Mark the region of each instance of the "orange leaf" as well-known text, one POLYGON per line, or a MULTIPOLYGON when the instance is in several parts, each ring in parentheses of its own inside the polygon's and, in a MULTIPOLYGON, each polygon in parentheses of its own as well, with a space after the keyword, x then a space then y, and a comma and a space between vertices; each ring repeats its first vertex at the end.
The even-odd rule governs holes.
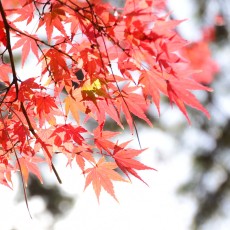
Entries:
POLYGON ((67 115, 69 114, 69 110, 71 112, 73 117, 79 125, 80 122, 79 111, 79 110, 78 106, 76 105, 78 105, 76 100, 74 100, 71 96, 67 96, 65 99, 65 110, 67 115))
POLYGON ((88 174, 86 178, 85 189, 87 188, 90 183, 92 183, 95 192, 99 203, 99 198, 101 190, 101 186, 102 187, 117 201, 118 201, 115 195, 113 187, 112 180, 119 181, 127 181, 120 176, 116 171, 113 170, 117 168, 117 164, 113 162, 106 162, 104 157, 102 157, 94 167, 86 169, 84 174, 88 174))
POLYGON ((27 186, 28 178, 29 178, 29 174, 30 172, 37 176, 41 183, 43 182, 42 179, 39 168, 37 167, 37 163, 42 162, 42 159, 34 157, 34 162, 31 162, 29 158, 28 157, 28 161, 26 158, 20 158, 18 159, 20 166, 21 167, 17 166, 21 169, 21 173, 22 175, 24 180, 25 186, 27 186))

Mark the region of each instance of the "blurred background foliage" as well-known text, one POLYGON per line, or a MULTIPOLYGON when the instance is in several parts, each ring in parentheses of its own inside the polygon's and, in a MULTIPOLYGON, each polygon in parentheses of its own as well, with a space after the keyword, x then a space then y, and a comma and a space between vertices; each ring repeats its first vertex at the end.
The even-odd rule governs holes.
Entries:
MULTIPOLYGON (((230 1, 224 0, 191 0, 194 6, 195 18, 201 30, 208 27, 213 29, 213 39, 210 45, 212 51, 213 57, 219 65, 219 72, 215 77, 211 86, 215 91, 207 95, 204 102, 211 114, 211 120, 203 119, 200 116, 197 120, 195 115, 193 124, 197 131, 194 135, 198 135, 203 132, 209 139, 209 141, 204 141, 203 145, 195 148, 192 157, 193 172, 189 180, 179 188, 179 192, 185 195, 188 194, 192 195, 197 204, 197 209, 193 219, 193 229, 199 230, 215 221, 220 221, 230 217, 228 215, 229 210, 225 207, 229 207, 230 189, 230 109, 229 111, 230 99, 229 88, 230 84, 229 71, 230 41, 229 37, 230 27, 230 1)), ((183 136, 181 144, 186 145, 183 136)))

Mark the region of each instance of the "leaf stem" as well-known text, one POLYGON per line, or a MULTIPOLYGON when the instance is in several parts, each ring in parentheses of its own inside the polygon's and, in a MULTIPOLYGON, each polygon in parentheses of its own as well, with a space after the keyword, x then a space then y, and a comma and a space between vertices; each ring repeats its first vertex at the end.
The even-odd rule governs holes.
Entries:
POLYGON ((39 142, 44 150, 48 156, 51 162, 51 166, 57 179, 60 184, 62 184, 62 180, 61 180, 59 175, 55 167, 52 162, 52 157, 48 149, 45 144, 37 134, 34 129, 29 118, 23 103, 21 101, 21 105, 22 113, 23 113, 28 125, 29 129, 38 142, 39 142))

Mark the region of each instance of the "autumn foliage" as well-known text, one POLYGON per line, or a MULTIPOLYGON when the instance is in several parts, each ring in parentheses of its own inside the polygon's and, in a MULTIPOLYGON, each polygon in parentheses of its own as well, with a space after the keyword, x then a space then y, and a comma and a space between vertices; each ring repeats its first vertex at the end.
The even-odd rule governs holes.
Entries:
MULTIPOLYGON (((136 150, 128 147, 129 142, 122 143, 115 138, 120 133, 105 129, 105 124, 112 119, 122 132, 127 122, 131 133, 137 132, 134 118, 142 119, 151 126, 152 124, 146 114, 151 105, 155 106, 160 114, 160 105, 161 97, 167 97, 171 104, 175 104, 182 112, 189 121, 186 105, 201 111, 209 118, 209 113, 200 103, 193 94, 193 90, 211 90, 202 84, 193 76, 204 66, 193 64, 193 55, 189 50, 185 51, 188 44, 176 31, 176 27, 181 21, 171 20, 163 0, 127 0, 123 8, 116 8, 99 0, 9 0, 0 2, 0 51, 1 55, 0 66, 0 103, 1 107, 0 116, 0 183, 12 187, 11 174, 20 171, 25 186, 31 173, 42 179, 38 165, 46 162, 61 183, 61 181, 52 161, 54 154, 65 154, 69 166, 76 161, 86 179, 85 188, 92 184, 98 199, 102 188, 116 199, 113 187, 112 181, 128 181, 131 174, 141 180, 137 170, 154 169, 143 164, 136 159, 144 150, 140 149, 136 150), (21 69, 33 69, 33 74, 21 74, 21 69), (15 58, 19 54, 21 58, 21 65, 16 65, 15 58), (92 130, 88 124, 93 121, 98 125, 92 130), (117 172, 117 168, 124 172, 125 177, 117 172)), ((202 58, 210 59, 210 54, 208 50, 202 58)))

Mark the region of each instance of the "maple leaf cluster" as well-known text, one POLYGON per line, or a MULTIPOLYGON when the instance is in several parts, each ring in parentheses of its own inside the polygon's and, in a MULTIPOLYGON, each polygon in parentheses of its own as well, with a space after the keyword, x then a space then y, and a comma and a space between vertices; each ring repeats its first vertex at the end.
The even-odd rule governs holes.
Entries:
POLYGON ((154 104, 160 113, 160 100, 162 96, 167 97, 172 104, 176 104, 189 120, 186 108, 187 105, 201 111, 209 117, 207 110, 201 105, 191 91, 196 90, 211 90, 207 87, 202 85, 192 77, 193 69, 181 51, 188 43, 174 30, 181 21, 171 20, 165 8, 165 0, 127 0, 123 8, 116 8, 99 0, 87 0, 83 1, 73 0, 8 0, 0 3, 0 50, 1 54, 0 69, 0 81, 1 85, 0 94, 0 183, 11 187, 11 176, 13 172, 19 171, 26 186, 30 172, 34 174, 42 181, 38 165, 43 162, 47 163, 61 182, 52 160, 54 154, 61 153, 65 155, 69 165, 75 160, 86 177, 85 187, 92 184, 98 199, 102 188, 116 199, 113 187, 112 181, 126 181, 117 171, 118 167, 128 178, 132 175, 142 180, 136 170, 154 169, 139 162, 136 157, 144 151, 132 149, 127 146, 129 142, 121 143, 112 140, 120 133, 112 131, 105 130, 105 123, 111 118, 123 131, 125 119, 132 134, 136 129, 134 118, 138 117, 151 126, 151 122, 146 114, 151 104, 154 104), (18 73, 20 68, 36 68, 34 75, 22 76, 18 73), (21 56, 21 67, 15 66, 15 56, 18 51, 21 56), (86 125, 93 119, 98 126, 92 130, 86 125), (34 67, 29 63, 30 59, 36 59, 34 67))

